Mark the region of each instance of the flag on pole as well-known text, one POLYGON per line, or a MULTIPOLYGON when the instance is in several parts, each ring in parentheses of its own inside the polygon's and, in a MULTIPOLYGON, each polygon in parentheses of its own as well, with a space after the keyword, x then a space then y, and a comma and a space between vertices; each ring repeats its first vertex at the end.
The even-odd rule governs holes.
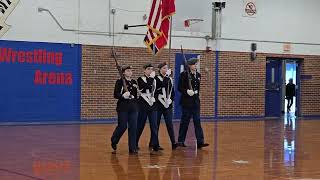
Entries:
POLYGON ((155 55, 164 47, 167 45, 170 25, 170 18, 175 12, 175 0, 152 0, 152 5, 149 16, 147 25, 148 29, 146 35, 144 39, 144 42, 147 47, 150 51, 155 53, 155 55))

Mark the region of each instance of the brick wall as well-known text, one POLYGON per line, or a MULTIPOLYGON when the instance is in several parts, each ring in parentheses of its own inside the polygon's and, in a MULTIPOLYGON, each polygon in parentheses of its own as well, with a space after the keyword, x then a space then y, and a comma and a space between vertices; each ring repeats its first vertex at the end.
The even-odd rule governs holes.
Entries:
POLYGON ((320 66, 320 57, 318 56, 306 56, 303 63, 302 62, 301 73, 303 75, 311 75, 313 79, 305 80, 301 80, 301 114, 302 116, 315 115, 320 115, 320 66))
MULTIPOLYGON (((301 75, 312 75, 312 80, 301 80, 301 114, 305 116, 308 115, 320 115, 320 106, 318 103, 320 99, 320 56, 279 55, 275 54, 258 54, 257 61, 250 61, 249 53, 235 52, 220 52, 219 61, 219 77, 218 116, 264 116, 265 80, 266 57, 304 58, 301 69, 301 75)), ((113 90, 115 81, 119 76, 116 70, 114 61, 111 55, 111 47, 83 45, 82 66, 82 90, 81 117, 84 119, 104 119, 117 117, 115 112, 116 101, 113 97, 113 90)), ((202 77, 201 100, 202 104, 201 109, 201 116, 208 117, 214 116, 215 76, 215 53, 211 52, 207 53, 203 51, 185 50, 185 53, 197 53, 201 55, 201 71, 202 77)), ((153 61, 150 53, 144 48, 118 47, 116 49, 120 64, 128 64, 133 66, 134 79, 142 75, 142 64, 153 61)), ((164 49, 154 61, 155 65, 169 59, 168 49, 164 49)), ((180 52, 179 50, 172 50, 170 66, 174 70, 174 65, 175 53, 180 52)))
MULTIPOLYGON (((117 117, 115 109, 116 105, 116 101, 113 97, 113 91, 115 82, 119 77, 118 73, 116 69, 114 60, 111 55, 111 47, 95 46, 83 45, 82 56, 82 87, 81 115, 82 119, 104 119, 117 117)), ((215 59, 213 53, 207 53, 200 51, 195 51, 185 50, 185 53, 197 53, 201 54, 201 65, 202 81, 201 102, 202 100, 201 113, 202 116, 213 116, 214 104, 214 64, 213 60, 215 59)), ((147 52, 145 48, 116 47, 116 50, 118 57, 119 64, 125 64, 132 65, 135 79, 143 74, 142 66, 147 62, 153 62, 151 53, 147 52)), ((156 66, 161 62, 168 61, 169 57, 168 49, 165 49, 156 57, 153 64, 156 66)), ((172 50, 171 59, 169 64, 170 68, 174 69, 174 65, 175 53, 180 52, 179 50, 172 50)))
POLYGON ((302 116, 307 116, 320 115, 320 106, 318 102, 320 102, 320 56, 311 56, 280 54, 271 54, 259 53, 256 61, 250 61, 250 53, 234 52, 221 52, 219 58, 219 85, 218 116, 264 116, 265 110, 264 104, 265 100, 265 85, 266 63, 266 58, 269 57, 303 59, 301 70, 301 75, 311 75, 313 79, 305 80, 301 79, 301 104, 300 104, 302 116))
POLYGON ((266 61, 264 57, 258 56, 257 60, 251 62, 250 58, 249 53, 230 52, 221 52, 219 58, 219 77, 218 110, 218 116, 264 116, 265 80, 265 69, 266 61))

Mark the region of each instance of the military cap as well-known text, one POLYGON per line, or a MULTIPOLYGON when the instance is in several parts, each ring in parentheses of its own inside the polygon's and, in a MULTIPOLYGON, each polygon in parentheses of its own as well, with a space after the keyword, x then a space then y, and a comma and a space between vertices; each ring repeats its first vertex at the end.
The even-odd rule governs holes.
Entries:
POLYGON ((161 62, 158 66, 159 70, 160 69, 168 64, 165 62, 162 63, 161 62))
POLYGON ((151 63, 147 63, 142 67, 145 69, 147 69, 149 67, 154 67, 151 63))
POLYGON ((189 65, 194 65, 195 64, 200 60, 196 58, 190 58, 190 60, 189 58, 187 62, 188 64, 189 65))
POLYGON ((121 67, 122 72, 123 72, 128 69, 132 69, 132 66, 126 65, 125 65, 121 67))

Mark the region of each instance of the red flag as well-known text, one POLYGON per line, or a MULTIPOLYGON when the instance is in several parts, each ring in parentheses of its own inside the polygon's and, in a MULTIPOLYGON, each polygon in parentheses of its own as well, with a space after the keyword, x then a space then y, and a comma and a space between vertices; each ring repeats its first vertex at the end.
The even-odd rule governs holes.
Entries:
POLYGON ((175 13, 175 0, 153 0, 151 10, 149 15, 148 24, 148 30, 146 35, 144 39, 144 42, 148 49, 152 52, 154 47, 155 49, 154 51, 156 55, 161 49, 167 45, 169 32, 170 24, 169 18, 175 13))
POLYGON ((191 26, 190 25, 190 21, 189 20, 185 20, 184 22, 184 26, 187 27, 191 26))

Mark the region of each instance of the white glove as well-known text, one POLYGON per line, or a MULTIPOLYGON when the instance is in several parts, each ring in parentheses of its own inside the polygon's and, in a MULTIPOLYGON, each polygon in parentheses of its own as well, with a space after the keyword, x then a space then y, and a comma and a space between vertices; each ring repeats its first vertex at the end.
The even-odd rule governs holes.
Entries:
POLYGON ((166 76, 170 76, 172 72, 171 73, 171 69, 168 69, 166 73, 166 76))
POLYGON ((190 96, 192 96, 196 93, 192 90, 188 89, 187 92, 187 94, 190 96))
POLYGON ((156 101, 154 97, 153 97, 149 100, 153 103, 156 101))
POLYGON ((195 93, 193 94, 198 94, 198 90, 197 90, 193 92, 195 93))
POLYGON ((155 71, 151 71, 153 72, 150 74, 151 79, 152 78, 156 77, 155 76, 155 71))
POLYGON ((131 93, 127 91, 128 92, 125 92, 122 96, 124 97, 122 98, 129 99, 131 94, 129 94, 131 93))
POLYGON ((167 101, 168 104, 171 104, 172 102, 171 98, 170 100, 169 98, 167 101))

